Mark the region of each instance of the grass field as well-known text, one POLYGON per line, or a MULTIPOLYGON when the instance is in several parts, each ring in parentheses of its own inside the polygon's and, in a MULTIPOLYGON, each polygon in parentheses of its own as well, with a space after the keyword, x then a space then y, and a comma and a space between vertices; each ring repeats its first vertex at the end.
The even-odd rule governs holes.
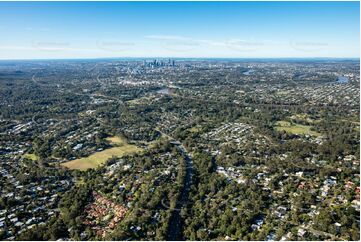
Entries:
POLYGON ((26 153, 28 154, 24 154, 23 157, 34 161, 38 160, 38 157, 34 154, 26 153))
POLYGON ((104 164, 109 158, 113 157, 121 157, 121 156, 133 153, 141 152, 142 149, 134 145, 128 144, 125 139, 119 137, 114 136, 106 139, 113 145, 113 147, 90 155, 90 156, 63 163, 61 165, 71 169, 86 170, 92 168, 96 168, 99 166, 104 164))
POLYGON ((111 143, 111 144, 115 146, 128 145, 128 144, 125 139, 122 138, 118 136, 112 136, 114 137, 109 137, 105 139, 111 143))
POLYGON ((286 121, 277 121, 276 124, 275 129, 278 131, 285 131, 288 133, 296 134, 301 135, 307 135, 316 136, 320 136, 321 134, 317 132, 311 130, 312 126, 308 126, 304 125, 296 124, 286 121))
POLYGON ((200 125, 196 125, 198 126, 195 126, 191 128, 190 127, 190 132, 195 133, 199 132, 201 130, 201 126, 200 125))
POLYGON ((149 103, 152 99, 148 97, 140 97, 142 98, 137 98, 132 100, 126 101, 126 103, 135 105, 145 103, 149 103))

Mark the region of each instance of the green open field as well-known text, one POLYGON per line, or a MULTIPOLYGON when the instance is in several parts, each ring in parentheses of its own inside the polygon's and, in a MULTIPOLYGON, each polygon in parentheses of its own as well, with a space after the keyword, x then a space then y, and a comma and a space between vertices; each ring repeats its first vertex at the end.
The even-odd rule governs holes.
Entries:
POLYGON ((275 94, 280 95, 285 95, 289 94, 289 91, 279 91, 275 94))
POLYGON ((141 152, 142 149, 134 145, 129 144, 123 139, 119 137, 114 136, 106 139, 113 145, 113 147, 105 150, 94 153, 87 157, 82 158, 67 162, 63 163, 61 165, 70 169, 86 170, 92 168, 96 168, 99 166, 104 164, 109 158, 113 157, 121 157, 121 156, 133 153, 141 152))
POLYGON ((201 126, 200 125, 195 125, 197 126, 193 126, 191 129, 190 127, 190 132, 195 133, 199 132, 201 130, 201 126))
POLYGON ((137 98, 132 100, 126 101, 126 103, 135 105, 144 103, 148 103, 151 102, 152 98, 148 97, 139 97, 141 98, 137 98))
POLYGON ((286 121, 278 121, 277 123, 276 121, 275 129, 278 131, 285 131, 288 133, 296 134, 301 135, 307 135, 316 136, 320 136, 321 134, 317 132, 311 130, 312 126, 311 126, 296 124, 286 121))
POLYGON ((35 154, 27 153, 28 154, 24 154, 23 157, 34 161, 38 160, 38 158, 35 154))

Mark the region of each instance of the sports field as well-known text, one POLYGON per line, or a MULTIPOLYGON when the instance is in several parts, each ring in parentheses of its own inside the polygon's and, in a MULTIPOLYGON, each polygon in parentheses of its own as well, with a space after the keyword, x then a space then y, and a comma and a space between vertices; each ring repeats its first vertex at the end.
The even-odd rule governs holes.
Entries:
POLYGON ((99 166, 104 164, 109 158, 113 157, 121 157, 121 156, 133 153, 141 152, 142 149, 134 145, 128 144, 125 139, 115 136, 106 139, 113 145, 113 147, 105 150, 94 153, 87 157, 82 158, 67 162, 61 164, 70 169, 86 170, 92 168, 96 168, 99 166))
POLYGON ((277 123, 276 121, 275 129, 278 131, 285 131, 288 133, 294 134, 303 135, 320 136, 321 134, 315 131, 313 131, 311 130, 312 126, 296 124, 286 121, 278 121, 277 123))

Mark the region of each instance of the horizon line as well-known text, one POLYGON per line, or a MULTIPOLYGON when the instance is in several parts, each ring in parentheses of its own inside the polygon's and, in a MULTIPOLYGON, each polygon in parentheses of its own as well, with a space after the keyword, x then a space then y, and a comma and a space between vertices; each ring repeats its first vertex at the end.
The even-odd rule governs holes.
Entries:
POLYGON ((83 57, 75 58, 77 57, 65 58, 13 58, 15 59, 9 58, 10 59, 4 58, 0 58, 0 61, 30 61, 51 60, 88 60, 115 59, 222 59, 229 60, 234 59, 232 60, 241 59, 335 59, 352 60, 356 60, 354 59, 360 60, 360 57, 175 57, 169 56, 163 57, 159 56, 145 57, 133 57, 129 56, 127 57, 83 57))

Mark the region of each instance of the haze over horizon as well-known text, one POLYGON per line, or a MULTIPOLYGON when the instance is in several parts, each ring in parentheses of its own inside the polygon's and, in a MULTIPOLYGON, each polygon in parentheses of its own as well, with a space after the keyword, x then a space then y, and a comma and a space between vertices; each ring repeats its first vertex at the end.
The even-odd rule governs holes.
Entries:
POLYGON ((359 2, 35 2, 0 2, 0 30, 2 37, 0 41, 0 59, 62 59, 139 57, 210 58, 313 58, 317 57, 330 58, 359 58, 360 27, 359 22, 359 2))

